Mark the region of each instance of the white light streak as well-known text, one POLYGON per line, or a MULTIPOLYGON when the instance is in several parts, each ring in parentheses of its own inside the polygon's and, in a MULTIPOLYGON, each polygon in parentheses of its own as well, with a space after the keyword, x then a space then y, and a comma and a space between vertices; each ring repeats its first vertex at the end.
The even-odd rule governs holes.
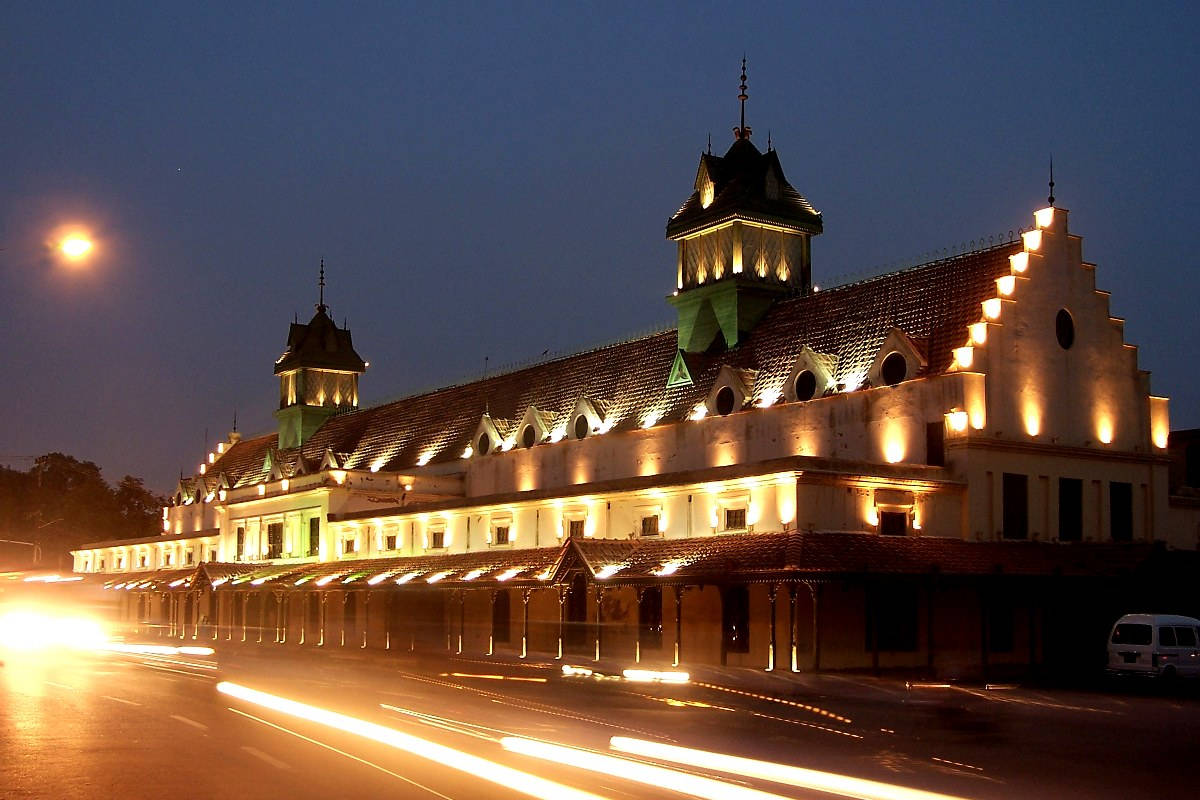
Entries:
POLYGON ((218 692, 259 706, 381 743, 531 797, 568 800, 600 800, 600 796, 558 783, 381 725, 223 681, 217 685, 218 692))
POLYGON ((502 737, 501 744, 506 750, 613 777, 659 788, 668 787, 675 792, 709 800, 784 800, 783 796, 729 783, 718 779, 706 777, 599 753, 538 741, 515 737, 502 737))
POLYGON ((701 750, 682 747, 626 737, 615 736, 610 739, 610 746, 615 750, 686 765, 757 778, 791 786, 806 788, 861 800, 962 800, 954 796, 914 789, 832 773, 701 750))

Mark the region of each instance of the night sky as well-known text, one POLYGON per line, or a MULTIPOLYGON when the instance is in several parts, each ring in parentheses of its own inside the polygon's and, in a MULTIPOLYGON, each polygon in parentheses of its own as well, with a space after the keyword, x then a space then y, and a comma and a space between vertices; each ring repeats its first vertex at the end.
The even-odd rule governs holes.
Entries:
POLYGON ((1053 152, 1057 198, 1120 316, 1157 393, 1170 395, 1173 428, 1200 427, 1200 382, 1195 373, 1200 42, 1195 5, 1044 3, 991 5, 829 4, 504 4, 494 8, 432 3, 278 4, 53 4, 5 3, 0 21, 0 313, 3 322, 0 463, 25 470, 31 456, 58 449, 99 463, 111 482, 130 472, 165 491, 237 422, 247 436, 272 430, 279 391, 272 370, 294 316, 312 316, 319 259, 326 258, 331 314, 350 323, 357 351, 372 364, 361 385, 363 406, 467 378, 549 352, 567 353, 671 323, 675 256, 664 223, 689 194, 708 133, 719 155, 732 141, 740 58, 749 57, 748 121, 762 150, 769 131, 790 182, 824 214, 825 233, 814 242, 814 282, 823 286, 929 259, 929 253, 1017 230, 1046 202, 1047 161, 1053 152), (98 247, 86 265, 66 266, 47 244, 70 224, 91 232, 98 247))

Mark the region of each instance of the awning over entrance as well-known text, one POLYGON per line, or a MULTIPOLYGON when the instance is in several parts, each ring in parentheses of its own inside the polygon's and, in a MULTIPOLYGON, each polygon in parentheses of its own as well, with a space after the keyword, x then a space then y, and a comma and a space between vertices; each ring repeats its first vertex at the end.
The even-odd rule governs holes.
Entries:
POLYGON ((852 532, 783 532, 779 533, 730 534, 686 539, 609 540, 573 538, 554 548, 497 550, 300 564, 205 563, 190 569, 123 574, 106 581, 105 588, 161 590, 218 587, 293 589, 355 589, 432 586, 443 588, 525 588, 561 584, 580 571, 596 582, 611 585, 689 584, 831 579, 881 575, 982 576, 986 575, 1107 577, 1133 573, 1156 552, 1149 544, 1061 544, 1030 542, 971 542, 935 537, 892 537, 852 532))

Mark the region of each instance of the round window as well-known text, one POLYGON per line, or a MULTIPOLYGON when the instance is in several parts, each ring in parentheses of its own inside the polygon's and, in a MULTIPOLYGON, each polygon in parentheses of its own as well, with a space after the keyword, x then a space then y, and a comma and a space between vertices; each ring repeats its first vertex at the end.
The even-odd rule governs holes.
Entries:
POLYGON ((719 390, 715 401, 716 410, 719 415, 729 415, 734 409, 735 397, 733 389, 729 386, 725 386, 719 390))
POLYGON ((1075 332, 1073 319, 1070 313, 1065 308, 1058 311, 1055 324, 1057 341, 1063 349, 1070 349, 1073 344, 1075 337, 1075 332))
POLYGON ((590 431, 590 425, 586 416, 581 414, 576 419, 574 425, 574 434, 576 439, 584 439, 590 431))
POLYGON ((817 385, 815 376, 810 370, 804 370, 798 374, 795 380, 794 385, 795 396, 798 401, 804 401, 811 400, 815 394, 817 385))
POLYGON ((522 445, 526 448, 530 448, 535 444, 536 438, 536 431, 532 425, 526 425, 522 432, 522 445))
POLYGON ((880 372, 882 378, 885 384, 893 386, 903 381, 907 377, 908 367, 906 360, 899 352, 892 352, 883 361, 880 372))
POLYGON ((485 455, 490 451, 491 445, 490 437, 486 433, 482 433, 479 438, 477 443, 476 452, 480 455, 485 455))

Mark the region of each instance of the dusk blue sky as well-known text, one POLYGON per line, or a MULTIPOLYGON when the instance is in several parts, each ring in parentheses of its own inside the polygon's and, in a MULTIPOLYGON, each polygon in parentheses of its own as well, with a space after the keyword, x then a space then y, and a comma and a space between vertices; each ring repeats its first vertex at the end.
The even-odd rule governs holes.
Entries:
POLYGON ((13 3, 0 10, 0 312, 3 323, 0 462, 24 469, 29 457, 56 449, 100 463, 110 481, 132 472, 163 491, 230 427, 235 409, 244 434, 270 431, 279 391, 272 370, 294 315, 312 316, 319 259, 326 258, 332 314, 349 320, 357 349, 372 364, 361 385, 364 406, 466 378, 550 351, 569 352, 670 323, 675 257, 664 223, 688 195, 708 133, 718 154, 730 144, 741 56, 749 58, 747 120, 761 149, 769 131, 790 182, 824 214, 825 233, 813 242, 814 281, 822 286, 924 260, 926 254, 1025 227, 1046 198, 1047 160, 1053 152, 1058 197, 1126 328, 1157 393, 1170 395, 1173 428, 1200 427, 1200 380, 1196 378, 1200 35, 1195 4, 1067 3, 991 4, 455 4, 449 3, 235 4, 13 3), (68 268, 52 258, 46 244, 57 228, 73 222, 93 231, 100 247, 88 268, 68 268))

